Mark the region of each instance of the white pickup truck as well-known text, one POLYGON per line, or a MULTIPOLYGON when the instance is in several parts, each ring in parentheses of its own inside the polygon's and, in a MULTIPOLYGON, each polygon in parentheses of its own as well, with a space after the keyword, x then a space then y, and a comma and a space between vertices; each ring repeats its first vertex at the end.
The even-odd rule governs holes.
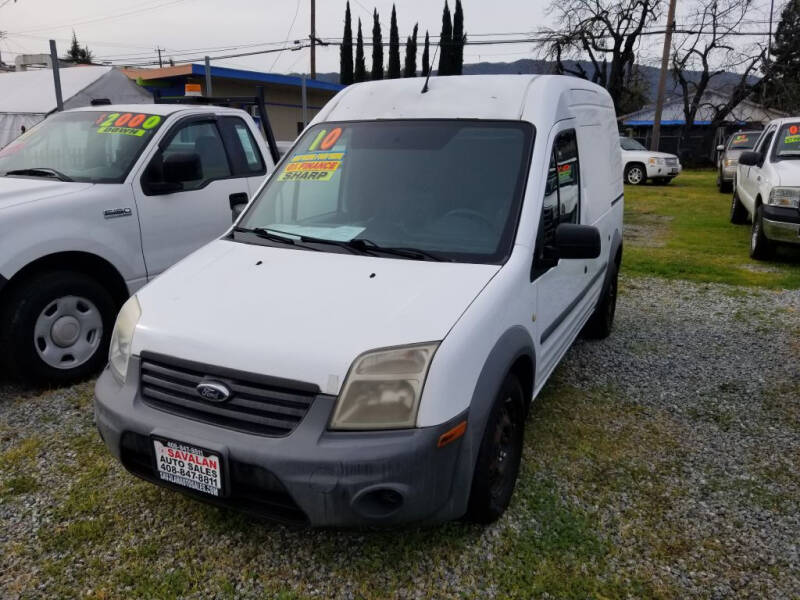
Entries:
POLYGON ((212 106, 150 104, 83 108, 54 114, 0 151, 0 370, 11 376, 39 382, 60 382, 82 377, 102 368, 116 315, 123 302, 141 286, 190 253, 229 229, 232 219, 255 193, 275 163, 253 119, 242 110, 212 106))

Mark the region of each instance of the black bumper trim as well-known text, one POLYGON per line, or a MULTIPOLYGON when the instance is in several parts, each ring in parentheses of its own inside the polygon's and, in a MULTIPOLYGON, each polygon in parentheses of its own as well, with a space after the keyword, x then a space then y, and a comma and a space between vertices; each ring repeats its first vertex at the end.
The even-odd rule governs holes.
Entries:
POLYGON ((792 224, 800 224, 800 209, 768 205, 764 204, 762 207, 762 218, 774 221, 792 224))

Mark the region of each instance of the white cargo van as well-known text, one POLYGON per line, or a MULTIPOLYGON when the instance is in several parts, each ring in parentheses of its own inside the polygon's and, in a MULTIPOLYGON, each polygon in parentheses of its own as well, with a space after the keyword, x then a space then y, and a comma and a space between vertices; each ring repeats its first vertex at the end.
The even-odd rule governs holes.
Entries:
POLYGON ((494 520, 508 507, 517 477, 527 408, 581 330, 595 337, 608 336, 613 321, 622 244, 623 190, 619 143, 613 104, 605 89, 579 79, 555 76, 473 76, 435 78, 424 94, 419 78, 365 83, 345 88, 320 112, 228 234, 190 256, 128 300, 117 319, 108 366, 96 385, 95 420, 107 447, 133 474, 202 499, 282 520, 321 525, 381 524, 466 517, 482 523, 494 520))

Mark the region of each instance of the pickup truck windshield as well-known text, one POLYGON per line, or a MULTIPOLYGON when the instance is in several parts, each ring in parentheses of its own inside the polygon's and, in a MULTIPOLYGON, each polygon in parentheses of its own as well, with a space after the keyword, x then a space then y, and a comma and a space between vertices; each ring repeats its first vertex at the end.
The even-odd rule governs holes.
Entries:
POLYGON ((342 252, 343 244, 363 249, 363 253, 381 255, 381 249, 387 250, 387 256, 416 256, 420 258, 495 264, 503 262, 511 249, 526 179, 534 128, 522 122, 484 121, 405 120, 319 124, 307 130, 273 175, 240 223, 239 232, 259 230, 281 235, 289 235, 321 250, 342 252))
POLYGON ((783 125, 779 132, 775 146, 775 155, 781 158, 800 158, 800 122, 783 125))
POLYGON ((105 111, 61 112, 49 117, 12 142, 0 151, 0 175, 52 177, 66 180, 96 183, 121 183, 141 152, 148 144, 163 121, 165 117, 144 113, 125 113, 105 111))

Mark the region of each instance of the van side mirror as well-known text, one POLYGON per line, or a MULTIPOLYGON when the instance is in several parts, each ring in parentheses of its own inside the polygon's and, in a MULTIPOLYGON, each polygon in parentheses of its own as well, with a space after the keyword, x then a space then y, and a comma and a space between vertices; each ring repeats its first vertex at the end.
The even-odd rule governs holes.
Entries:
POLYGON ((235 222, 246 206, 248 202, 248 197, 247 193, 242 192, 229 195, 229 202, 232 213, 232 221, 235 222))
POLYGON ((761 164, 762 160, 762 156, 760 152, 752 151, 744 151, 739 157, 739 164, 747 166, 755 166, 761 164))
POLYGON ((599 257, 601 252, 601 237, 598 229, 594 226, 563 223, 556 228, 555 235, 555 248, 558 258, 567 259, 593 259, 599 257))

